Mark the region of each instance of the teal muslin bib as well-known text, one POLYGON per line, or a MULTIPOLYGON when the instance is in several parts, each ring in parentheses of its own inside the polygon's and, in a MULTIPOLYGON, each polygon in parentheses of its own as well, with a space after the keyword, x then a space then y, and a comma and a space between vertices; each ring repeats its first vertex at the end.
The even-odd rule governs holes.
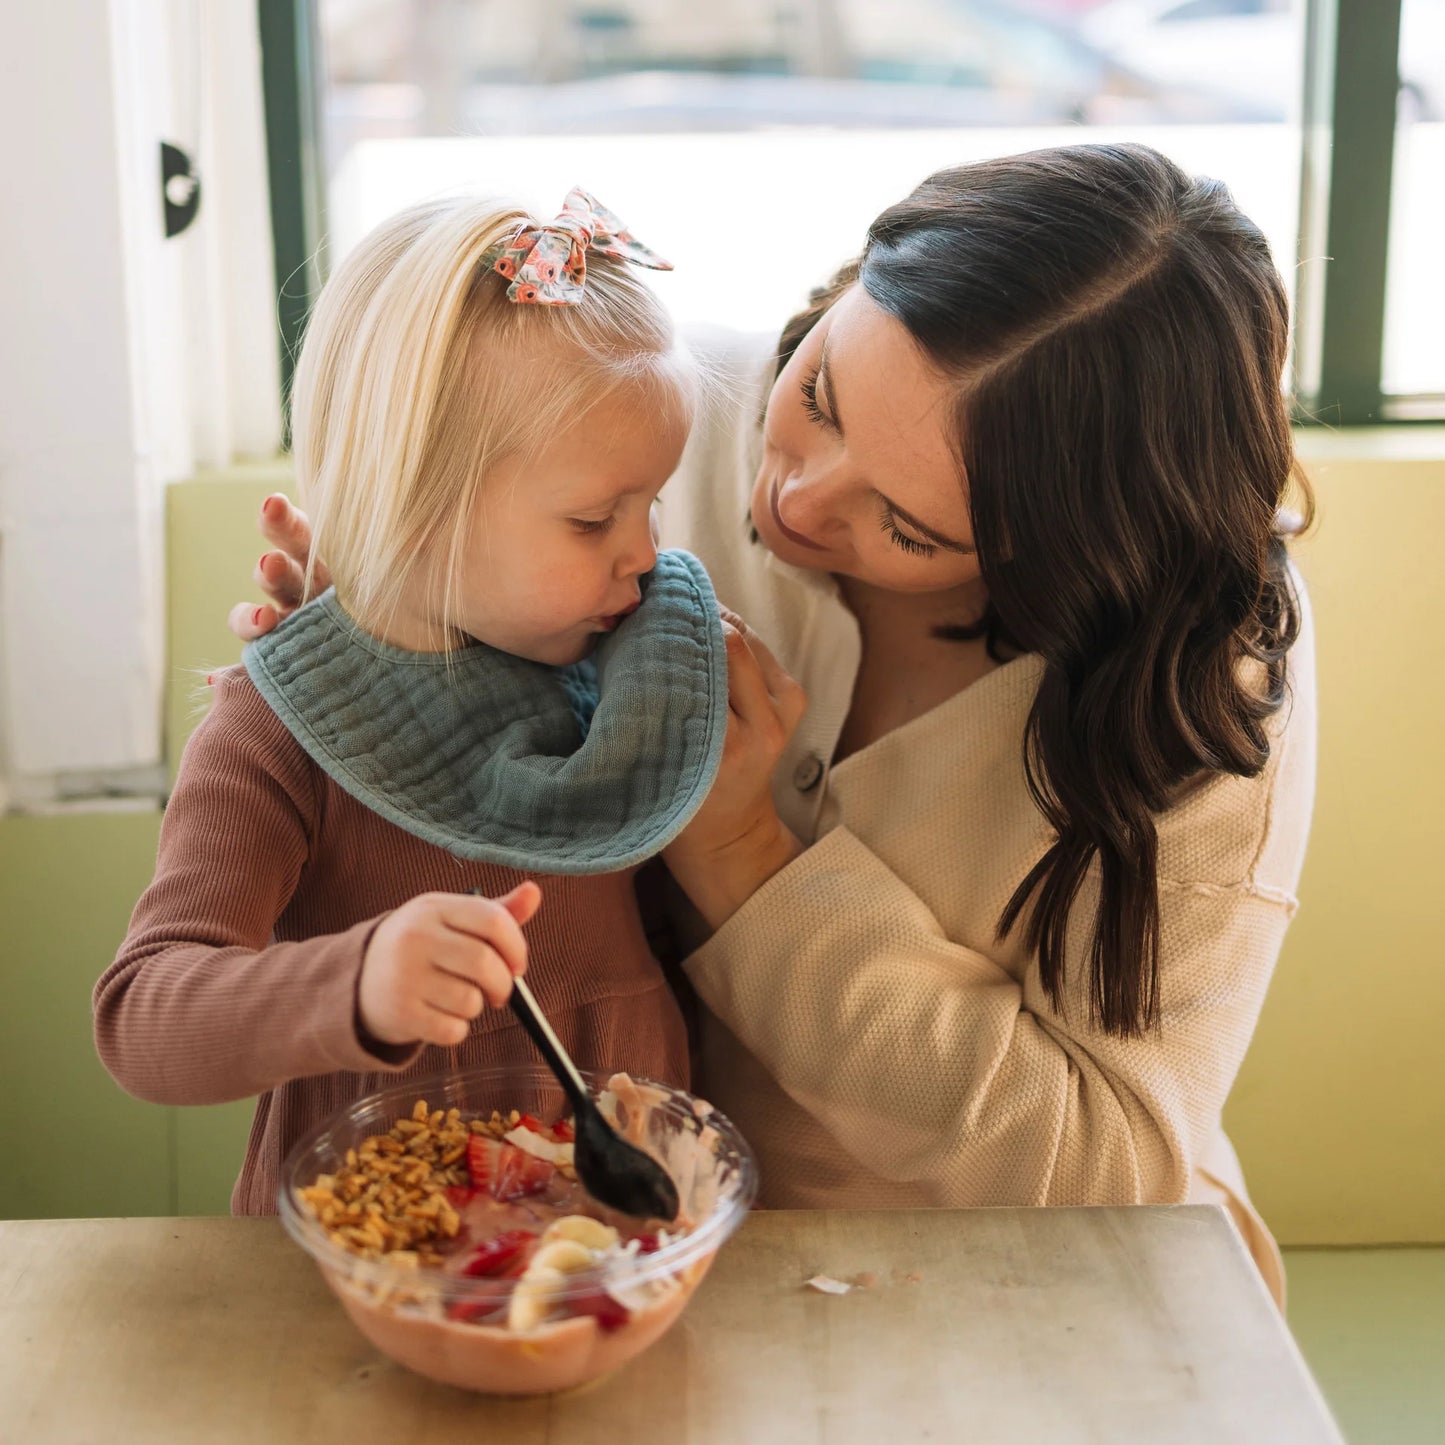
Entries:
POLYGON ((242 653, 256 687, 310 757, 355 799, 403 829, 464 859, 554 874, 594 874, 622 870, 654 855, 680 833, 707 795, 719 766, 728 715, 726 651, 714 593, 703 566, 685 551, 666 551, 642 582, 642 603, 584 662, 560 668, 528 661, 479 644, 444 654, 415 653, 393 647, 361 631, 328 590, 242 653))

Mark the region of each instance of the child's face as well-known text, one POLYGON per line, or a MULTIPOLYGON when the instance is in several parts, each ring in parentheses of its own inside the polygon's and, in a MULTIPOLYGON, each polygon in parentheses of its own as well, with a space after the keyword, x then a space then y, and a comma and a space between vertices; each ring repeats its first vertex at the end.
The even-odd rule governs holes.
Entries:
POLYGON ((671 388, 650 385, 625 387, 592 408, 532 460, 502 462, 485 481, 462 562, 456 623, 470 636, 500 650, 546 664, 561 665, 582 659, 640 600, 639 578, 656 563, 656 537, 651 505, 679 462, 688 433, 689 413, 685 397, 671 388))

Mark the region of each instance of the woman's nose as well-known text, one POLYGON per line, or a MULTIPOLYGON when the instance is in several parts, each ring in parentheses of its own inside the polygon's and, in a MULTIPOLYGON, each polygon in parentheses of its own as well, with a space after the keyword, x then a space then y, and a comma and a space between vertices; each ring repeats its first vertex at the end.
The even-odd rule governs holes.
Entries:
POLYGON ((779 515, 787 527, 815 539, 822 540, 843 525, 841 504, 844 490, 841 479, 831 471, 792 472, 780 483, 777 503, 779 515))

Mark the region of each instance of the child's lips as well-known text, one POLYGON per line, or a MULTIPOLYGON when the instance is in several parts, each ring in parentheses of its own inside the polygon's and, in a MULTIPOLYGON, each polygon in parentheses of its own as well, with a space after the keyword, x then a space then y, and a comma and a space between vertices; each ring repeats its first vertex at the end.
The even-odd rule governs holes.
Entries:
POLYGON ((610 631, 615 629, 625 618, 635 612, 640 605, 640 601, 636 601, 620 612, 606 615, 598 619, 602 630, 610 631))

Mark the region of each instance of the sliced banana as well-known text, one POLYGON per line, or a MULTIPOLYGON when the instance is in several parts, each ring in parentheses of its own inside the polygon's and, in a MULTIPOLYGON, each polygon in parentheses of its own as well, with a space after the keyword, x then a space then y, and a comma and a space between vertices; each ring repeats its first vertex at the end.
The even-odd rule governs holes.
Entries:
POLYGON ((560 1217, 552 1222, 543 1233, 542 1239, 544 1244, 554 1240, 573 1241, 592 1251, 604 1251, 617 1245, 620 1237, 617 1230, 591 1217, 578 1215, 560 1217))
POLYGON ((605 1249, 619 1238, 614 1229, 582 1216, 568 1216, 553 1222, 544 1234, 542 1243, 514 1288, 509 1305, 508 1326, 514 1331, 530 1331, 548 1319, 554 1298, 566 1287, 567 1276, 594 1268, 598 1261, 589 1241, 597 1240, 596 1249, 605 1249), (569 1233, 583 1238, 566 1237, 569 1233))
POLYGON ((534 1271, 549 1270, 555 1271, 560 1275, 575 1273, 592 1267, 595 1262, 592 1251, 582 1244, 569 1239, 559 1239, 541 1245, 528 1267, 523 1280, 534 1271))
POLYGON ((564 1277, 561 1272, 551 1268, 538 1268, 535 1259, 525 1273, 518 1281, 511 1295, 508 1313, 508 1327, 515 1331, 529 1331, 544 1322, 550 1313, 551 1300, 563 1285, 564 1277))

